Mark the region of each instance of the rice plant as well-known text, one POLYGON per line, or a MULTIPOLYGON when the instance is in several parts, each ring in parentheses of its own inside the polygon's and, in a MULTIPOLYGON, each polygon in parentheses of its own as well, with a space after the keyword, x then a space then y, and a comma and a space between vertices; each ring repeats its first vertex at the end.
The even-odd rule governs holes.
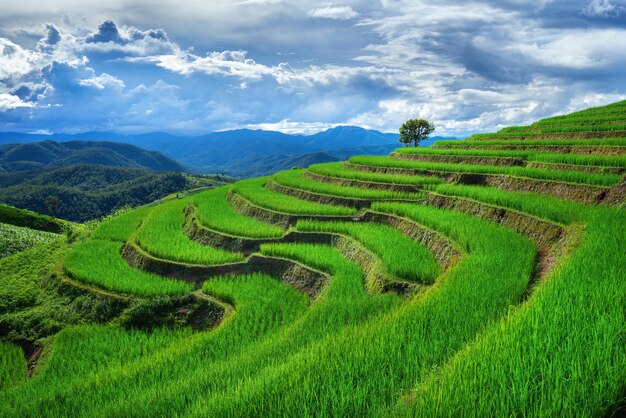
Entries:
POLYGON ((185 235, 183 227, 185 220, 184 209, 188 203, 185 199, 162 204, 152 210, 144 220, 135 237, 137 244, 149 253, 159 258, 185 263, 206 265, 231 263, 244 260, 243 255, 208 246, 203 245, 191 240, 185 235))
POLYGON ((241 215, 231 207, 226 198, 230 189, 227 187, 222 187, 197 194, 191 198, 197 207, 196 215, 202 225, 213 230, 237 236, 252 238, 274 238, 282 236, 285 231, 274 225, 267 224, 246 216, 241 215))
POLYGON ((467 216, 414 205, 377 203, 376 209, 387 210, 409 217, 452 236, 469 250, 469 255, 442 279, 441 284, 413 302, 364 324, 348 328, 273 366, 266 369, 263 374, 241 382, 209 397, 199 397, 191 410, 192 415, 212 414, 219 415, 239 414, 248 415, 291 415, 301 413, 302 407, 334 416, 378 415, 395 403, 398 390, 428 374, 434 367, 450 358, 455 350, 474 337, 489 321, 506 314, 510 304, 518 298, 527 283, 534 255, 533 244, 509 230, 467 216))
POLYGON ((401 406, 401 415, 446 416, 461 410, 472 411, 478 416, 492 414, 495 408, 502 416, 513 415, 521 411, 528 415, 593 416, 604 410, 623 395, 623 383, 626 379, 626 355, 623 338, 624 326, 624 298, 614 296, 624 294, 623 267, 626 263, 626 218, 623 211, 616 209, 597 209, 589 216, 583 244, 571 255, 568 263, 549 277, 528 303, 512 311, 481 338, 458 353, 448 365, 430 376, 416 387, 415 403, 401 406))
POLYGON ((418 171, 435 171, 459 173, 472 173, 502 175, 563 182, 604 186, 611 186, 617 183, 621 180, 621 176, 616 174, 587 173, 575 171, 542 169, 513 166, 499 166, 464 164, 442 163, 419 161, 400 160, 387 157, 365 156, 350 157, 349 161, 354 164, 369 166, 411 169, 418 171))
POLYGON ((9 388, 25 380, 26 378, 26 363, 23 351, 17 346, 8 342, 0 341, 0 391, 6 388, 9 388))
POLYGON ((291 170, 280 172, 272 176, 272 180, 281 185, 292 188, 309 191, 315 193, 324 194, 334 196, 362 199, 380 200, 381 199, 396 199, 417 200, 423 197, 423 194, 415 192, 401 192, 345 186, 329 183, 319 182, 303 176, 304 170, 291 170))
POLYGON ((232 191, 238 194, 249 201, 253 204, 264 208, 283 213, 299 215, 353 215, 357 213, 356 209, 348 207, 315 203, 289 196, 264 188, 267 178, 257 178, 239 181, 233 186, 232 191))
POLYGON ((72 248, 63 260, 63 268, 73 278, 105 289, 122 293, 134 294, 142 296, 168 295, 185 293, 192 291, 192 286, 185 282, 165 279, 155 274, 147 273, 131 268, 121 256, 122 243, 106 240, 93 239, 81 243, 72 248))
POLYGON ((626 146, 626 138, 621 137, 617 138, 571 139, 557 139, 545 140, 541 139, 525 140, 504 139, 490 140, 474 140, 470 139, 462 140, 439 140, 433 145, 436 147, 440 146, 451 147, 478 147, 497 146, 520 147, 549 146, 553 147, 566 146, 611 146, 622 147, 626 146))
POLYGON ((328 232, 342 234, 354 238, 375 254, 382 259, 384 266, 389 273, 403 279, 429 283, 433 283, 436 277, 440 274, 441 270, 430 251, 423 244, 415 242, 391 227, 383 225, 364 223, 338 222, 325 222, 302 220, 297 222, 296 229, 301 231, 318 232, 328 232))
POLYGON ((435 184, 439 184, 443 181, 436 177, 420 176, 402 175, 378 173, 367 172, 346 168, 343 163, 336 162, 332 163, 316 164, 309 166, 307 170, 313 173, 325 176, 344 179, 352 179, 361 181, 383 183, 393 184, 414 185, 420 186, 424 188, 428 188, 435 184))
POLYGON ((520 158, 532 162, 540 162, 579 165, 626 168, 626 155, 600 155, 578 154, 573 153, 569 154, 542 152, 538 152, 528 148, 521 150, 497 150, 476 148, 470 149, 460 148, 462 149, 420 148, 399 148, 395 152, 399 154, 411 155, 438 156, 464 156, 487 157, 512 158, 520 158))
POLYGON ((108 240, 122 242, 126 242, 134 231, 138 228, 145 217, 153 208, 145 206, 130 211, 123 214, 104 221, 99 224, 94 231, 92 236, 97 239, 108 240))

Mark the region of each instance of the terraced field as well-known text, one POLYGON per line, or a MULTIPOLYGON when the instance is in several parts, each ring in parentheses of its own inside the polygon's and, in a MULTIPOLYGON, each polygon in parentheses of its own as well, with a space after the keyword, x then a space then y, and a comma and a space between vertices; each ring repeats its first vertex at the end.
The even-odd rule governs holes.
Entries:
POLYGON ((0 291, 8 307, 0 309, 0 331, 8 336, 0 344, 0 416, 405 416, 618 416, 623 413, 626 376, 626 296, 626 101, 462 141, 441 141, 429 148, 401 148, 387 157, 354 157, 344 163, 320 164, 263 178, 251 179, 153 206, 143 207, 106 221, 71 245, 57 248, 56 261, 26 271, 19 254, 0 261, 0 267, 10 273, 7 285, 20 300, 0 291), (29 305, 28 294, 43 271, 50 271, 54 280, 78 292, 76 298, 97 297, 97 306, 86 320, 75 320, 19 338, 1 309, 14 314, 29 305))

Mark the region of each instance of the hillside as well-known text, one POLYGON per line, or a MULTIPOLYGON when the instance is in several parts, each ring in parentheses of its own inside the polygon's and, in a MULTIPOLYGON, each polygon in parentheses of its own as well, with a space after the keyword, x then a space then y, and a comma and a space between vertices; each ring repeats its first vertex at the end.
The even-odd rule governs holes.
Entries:
POLYGON ((126 415, 157 416, 622 416, 626 375, 625 328, 626 202, 626 101, 456 141, 439 141, 429 148, 400 148, 387 156, 353 156, 344 162, 328 162, 251 179, 131 211, 106 220, 73 244, 39 247, 0 260, 5 282, 0 291, 0 394, 0 416, 126 415))
POLYGON ((60 218, 78 222, 99 218, 125 206, 138 206, 152 202, 170 194, 200 187, 212 187, 230 182, 229 178, 219 179, 212 177, 204 178, 194 177, 174 172, 155 172, 143 169, 122 167, 94 165, 76 165, 40 172, 22 172, 7 174, 0 174, 0 202, 41 213, 52 214, 45 200, 50 196, 55 196, 59 201, 56 216, 60 218))
POLYGON ((175 161, 156 151, 148 151, 133 145, 112 142, 76 141, 60 142, 46 140, 46 141, 21 144, 14 144, 0 145, 0 166, 3 172, 26 171, 41 171, 74 165, 95 164, 109 166, 141 168, 156 171, 184 171, 183 167, 175 161))
POLYGON ((63 222, 48 216, 2 204, 0 204, 0 258, 4 257, 60 239, 60 233, 64 231, 63 222))
MULTIPOLYGON (((340 126, 312 135, 293 135, 272 131, 243 129, 210 133, 202 136, 179 136, 163 133, 153 133, 137 135, 125 135, 107 132, 90 132, 72 135, 62 134, 40 135, 14 133, 8 132, 0 133, 0 142, 28 143, 45 139, 57 141, 64 144, 68 141, 84 140, 93 141, 112 141, 132 144, 146 149, 158 151, 178 161, 195 172, 204 173, 221 173, 237 177, 251 177, 272 174, 285 168, 288 160, 306 160, 310 154, 323 153, 337 159, 344 159, 363 152, 374 155, 386 155, 398 145, 398 135, 350 126, 340 126)), ((430 145, 435 138, 423 145, 430 145)))

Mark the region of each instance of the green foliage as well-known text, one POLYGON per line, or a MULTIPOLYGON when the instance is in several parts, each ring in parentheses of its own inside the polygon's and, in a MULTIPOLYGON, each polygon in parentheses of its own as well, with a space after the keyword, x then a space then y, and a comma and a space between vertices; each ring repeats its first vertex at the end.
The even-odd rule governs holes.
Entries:
POLYGON ((68 247, 64 240, 58 240, 51 243, 40 246, 0 259, 0 266, 2 286, 0 286, 0 335, 14 341, 26 340, 33 341, 55 334, 65 327, 76 324, 105 321, 115 315, 120 308, 116 303, 89 292, 85 292, 65 284, 54 275, 55 265, 67 251, 68 247))
POLYGON ((63 267, 70 276, 78 280, 120 293, 133 294, 144 296, 181 294, 192 291, 192 286, 185 282, 165 279, 155 274, 147 273, 131 268, 121 256, 122 243, 117 242, 93 239, 81 243, 72 248, 63 260, 63 267))
POLYGON ((140 225, 145 216, 153 209, 150 207, 145 206, 129 211, 125 210, 120 215, 105 218, 100 222, 98 224, 93 233, 93 238, 104 240, 109 240, 124 243, 128 240, 131 235, 140 225))
POLYGON ((533 151, 532 149, 516 150, 496 150, 476 148, 472 149, 458 149, 420 148, 401 148, 394 151, 399 154, 434 156, 466 156, 489 157, 514 158, 520 158, 529 161, 579 165, 626 168, 626 155, 605 155, 569 154, 541 152, 533 151))
POLYGON ((531 148, 535 146, 551 146, 555 147, 564 146, 612 146, 621 147, 626 146, 626 138, 621 137, 619 138, 606 138, 584 139, 562 139, 540 140, 535 139, 531 140, 517 140, 509 139, 487 140, 474 140, 470 139, 462 140, 439 140, 433 146, 457 147, 461 147, 503 146, 510 147, 531 148))
POLYGON ((302 410, 303 404, 312 411, 322 411, 331 416, 383 415, 384 408, 395 403, 398 390, 409 382, 413 382, 450 357, 454 350, 473 338, 489 319, 506 314, 509 304, 518 298, 525 287, 532 264, 534 253, 531 243, 508 230, 466 216, 408 204, 376 204, 377 209, 392 209, 451 235, 471 252, 438 286, 411 303, 365 323, 334 334, 292 357, 286 362, 280 362, 244 384, 200 399, 191 411, 196 414, 293 415, 302 410), (494 274, 498 275, 499 280, 492 280, 494 274), (295 386, 303 390, 289 390, 295 386))
POLYGON ((435 190, 435 192, 443 195, 463 197, 493 205, 509 208, 541 218, 563 224, 568 224, 577 221, 583 221, 589 212, 588 206, 546 195, 537 193, 523 192, 510 192, 502 190, 477 186, 473 186, 449 184, 441 184, 435 190))
POLYGON ((51 242, 60 238, 58 234, 30 229, 2 223, 0 223, 0 258, 22 251, 26 249, 51 242))
POLYGON ((274 238, 282 236, 285 232, 280 228, 273 225, 263 223, 249 217, 244 216, 235 211, 230 205, 226 198, 230 189, 226 187, 221 187, 212 190, 197 194, 190 199, 197 207, 196 213, 199 221, 202 225, 210 229, 232 235, 253 238, 274 238))
POLYGON ((61 222, 49 216, 18 208, 3 204, 0 204, 0 223, 9 224, 37 230, 50 232, 59 233, 63 230, 61 222))
POLYGON ((281 185, 292 188, 309 191, 315 193, 341 197, 376 200, 385 199, 396 199, 417 200, 423 197, 422 193, 412 192, 414 193, 361 188, 357 187, 343 186, 330 183, 319 182, 305 177, 303 170, 290 170, 275 174, 271 179, 281 185))
POLYGON ((381 259, 386 270, 393 275, 403 279, 428 283, 432 283, 441 272, 440 268, 427 247, 408 238, 393 228, 384 225, 341 222, 325 222, 302 220, 297 223, 296 228, 301 231, 338 233, 354 238, 375 254, 381 259))
MULTIPOLYGON (((57 196, 58 206, 55 216, 79 222, 102 217, 125 206, 137 206, 149 203, 169 194, 189 188, 189 181, 180 173, 164 172, 156 173, 148 170, 120 167, 92 166, 71 166, 37 175, 29 179, 22 179, 19 183, 5 187, 0 187, 0 201, 19 207, 43 213, 47 212, 46 199, 50 196, 57 196)), ((2 183, 2 175, 0 175, 0 186, 2 183)))
POLYGON ((435 130, 435 125, 423 119, 412 119, 405 121, 399 130, 399 141, 407 146, 413 143, 416 148, 421 141, 428 139, 429 135, 435 130))
POLYGON ((583 243, 572 255, 567 264, 553 272, 528 303, 511 311, 507 317, 490 329, 480 340, 464 349, 441 371, 428 377, 417 389, 420 394, 410 412, 421 416, 447 416, 461 410, 473 410, 478 416, 492 414, 495 408, 503 415, 512 415, 521 411, 529 415, 593 416, 603 414, 609 406, 623 395, 623 383, 626 379, 626 353, 624 349, 624 299, 615 295, 624 295, 623 267, 626 263, 626 223, 623 210, 597 209, 590 215, 583 243))
POLYGON ((538 168, 531 168, 515 166, 497 166, 466 164, 442 163, 419 161, 400 160, 388 157, 366 156, 356 156, 349 159, 351 163, 368 166, 385 167, 411 169, 418 171, 433 171, 471 173, 503 175, 510 176, 584 184, 603 186, 613 186, 621 180, 621 176, 616 174, 609 174, 587 173, 575 171, 542 169, 538 168))
POLYGON ((307 201, 284 195, 270 190, 264 187, 268 178, 257 178, 240 181, 233 186, 232 190, 254 204, 258 206, 283 213, 301 215, 353 215, 357 213, 356 209, 347 207, 322 204, 307 201))
MULTIPOLYGON (((191 329, 140 331, 98 326, 72 328, 64 331, 58 336, 55 347, 44 373, 3 397, 7 401, 0 404, 0 415, 18 411, 27 414, 63 415, 64 405, 56 401, 59 392, 70 399, 75 411, 81 410, 86 414, 93 414, 95 405, 99 414, 128 413, 128 405, 120 398, 108 405, 103 400, 130 395, 129 389, 135 396, 146 397, 155 396, 151 402, 135 405, 135 412, 147 413, 160 407, 166 411, 178 406, 185 397, 170 398, 171 394, 177 393, 188 377, 199 372, 205 374, 215 361, 237 355, 250 345, 256 344, 292 323, 306 310, 308 303, 306 296, 268 276, 255 274, 242 276, 215 278, 207 282, 202 289, 206 292, 232 302, 237 310, 226 326, 209 333, 191 333, 191 329), (150 389, 159 384, 167 385, 167 390, 160 394, 150 389), (175 385, 173 379, 176 375, 179 379, 175 385), (75 353, 83 353, 78 358, 75 353)), ((220 378, 203 384, 220 383, 220 378)), ((198 391, 200 386, 192 385, 191 391, 198 391)))
POLYGON ((184 210, 189 202, 185 200, 164 203, 154 208, 145 218, 135 237, 137 244, 149 253, 159 258, 185 263, 206 265, 223 264, 242 261, 243 255, 208 246, 202 245, 189 239, 184 233, 183 226, 185 221, 184 210))
POLYGON ((9 388, 25 380, 26 376, 26 362, 22 350, 17 346, 6 342, 0 341, 0 391, 5 388, 9 388))
MULTIPOLYGON (((429 185, 435 194, 469 199, 562 225, 564 242, 548 251, 512 229, 468 214, 427 206, 425 202, 392 202, 394 193, 313 181, 296 170, 274 176, 276 182, 312 192, 349 197, 377 196, 371 210, 406 218, 447 238, 463 254, 456 264, 443 273, 426 247, 388 226, 360 222, 300 220, 294 229, 343 234, 374 255, 372 271, 430 284, 411 297, 367 293, 363 271, 333 246, 285 242, 260 245, 261 255, 291 260, 325 274, 329 279, 314 300, 289 285, 300 281, 296 267, 283 276, 274 278, 261 274, 207 278, 201 289, 130 268, 119 253, 125 242, 135 240, 160 257, 188 262, 212 262, 232 254, 194 245, 183 233, 184 209, 194 203, 199 221, 213 230, 240 236, 276 238, 286 232, 237 213, 226 200, 232 191, 256 205, 285 213, 312 215, 354 215, 355 210, 305 201, 264 188, 267 178, 244 180, 234 185, 123 213, 88 226, 84 241, 70 246, 62 239, 0 259, 0 335, 3 339, 35 341, 57 333, 35 376, 26 380, 24 359, 17 346, 0 342, 0 416, 143 416, 457 416, 608 416, 618 414, 626 379, 626 353, 624 349, 624 266, 626 262, 626 212, 620 208, 579 204, 546 195, 430 181, 422 176, 384 174, 357 170, 337 163, 311 166, 311 172, 337 178, 384 183, 429 185), (66 271, 74 278, 112 291, 149 297, 115 305, 103 292, 58 279, 53 273, 60 258, 66 271), (220 325, 208 332, 189 319, 199 311, 206 326, 220 308, 226 313, 220 325), (559 253, 554 265, 545 272, 555 250, 559 253)), ((446 150, 398 150, 417 155, 477 155, 583 165, 625 166, 621 156, 537 153, 530 144, 583 146, 616 147, 626 145, 625 139, 459 141, 446 150), (483 149, 491 142, 514 147, 512 151, 483 149)), ((610 186, 619 177, 567 171, 420 162, 378 157, 356 157, 351 161, 375 166, 411 168, 429 174, 433 171, 474 172, 610 186)), ((626 102, 553 119, 551 126, 603 126, 611 118, 626 114, 626 102)), ((503 135, 537 132, 534 126, 509 128, 503 135)), ((347 246, 340 249, 361 262, 361 253, 347 246)))
POLYGON ((49 214, 55 217, 58 210, 59 204, 59 200, 58 196, 54 195, 49 195, 44 199, 44 203, 49 214))
MULTIPOLYGON (((344 163, 338 162, 317 164, 308 167, 307 171, 324 176, 347 179, 353 179, 361 181, 383 183, 417 185, 426 188, 432 187, 430 185, 441 183, 441 179, 434 177, 390 174, 376 173, 345 168, 344 163)), ((414 148, 405 148, 408 150, 414 148)))

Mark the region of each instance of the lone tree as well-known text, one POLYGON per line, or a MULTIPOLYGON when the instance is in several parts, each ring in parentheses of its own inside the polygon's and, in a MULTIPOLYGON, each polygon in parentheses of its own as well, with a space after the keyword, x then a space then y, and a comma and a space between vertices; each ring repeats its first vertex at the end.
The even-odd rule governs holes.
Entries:
POLYGON ((435 130, 434 124, 422 119, 409 119, 399 129, 400 136, 399 138, 400 142, 404 144, 405 147, 410 145, 412 143, 417 147, 421 141, 428 139, 429 135, 435 130))

